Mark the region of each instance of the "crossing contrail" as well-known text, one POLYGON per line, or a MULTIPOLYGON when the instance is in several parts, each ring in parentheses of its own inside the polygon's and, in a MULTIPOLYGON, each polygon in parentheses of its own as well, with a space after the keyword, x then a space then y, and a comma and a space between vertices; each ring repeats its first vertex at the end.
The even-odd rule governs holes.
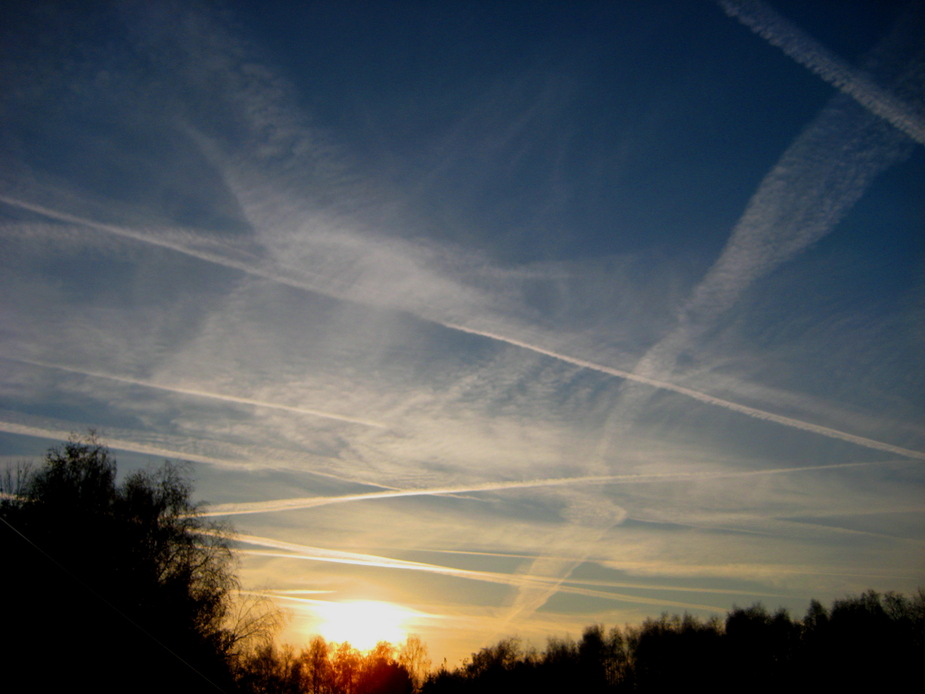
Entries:
MULTIPOLYGON (((519 340, 488 331, 463 326, 427 317, 422 318, 447 328, 509 344, 580 367, 687 396, 704 403, 729 410, 764 421, 768 421, 873 449, 913 458, 925 460, 925 453, 911 450, 804 421, 776 414, 723 399, 699 391, 647 376, 609 367, 563 354, 519 340)), ((151 235, 115 225, 95 222, 0 194, 0 201, 18 207, 61 220, 159 246, 286 285, 344 300, 357 301, 327 291, 321 282, 314 283, 289 275, 270 263, 257 264, 259 259, 250 254, 251 260, 231 259, 219 253, 188 248, 181 243, 157 238, 151 235)))
MULTIPOLYGON (((235 535, 232 539, 237 542, 283 551, 271 555, 281 557, 369 567, 417 571, 466 579, 520 587, 527 585, 544 585, 550 583, 549 579, 537 576, 508 574, 494 572, 469 570, 366 554, 308 546, 251 535, 235 535)), ((571 585, 556 585, 556 591, 587 596, 628 602, 694 609, 722 610, 715 606, 703 605, 623 594, 571 585)))
POLYGON ((776 423, 852 443, 869 448, 908 457, 925 460, 925 453, 904 448, 804 421, 776 414, 723 399, 695 390, 644 375, 601 365, 559 353, 491 332, 450 324, 444 324, 448 327, 464 332, 507 343, 578 366, 649 386, 682 394, 704 403, 724 408, 753 418, 776 423))
POLYGON ((550 478, 521 481, 492 482, 477 484, 401 490, 389 490, 336 496, 304 497, 255 502, 220 504, 209 507, 197 516, 223 516, 278 512, 319 507, 336 504, 375 500, 422 496, 433 496, 546 487, 612 484, 630 484, 654 482, 733 478, 795 473, 886 464, 882 462, 855 462, 828 465, 767 469, 736 472, 711 471, 614 475, 550 478))

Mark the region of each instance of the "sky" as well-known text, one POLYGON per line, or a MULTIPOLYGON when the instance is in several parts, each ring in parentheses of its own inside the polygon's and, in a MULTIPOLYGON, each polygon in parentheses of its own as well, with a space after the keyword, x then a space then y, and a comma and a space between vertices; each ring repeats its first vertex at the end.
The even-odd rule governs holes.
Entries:
POLYGON ((241 583, 248 593, 270 596, 291 615, 281 638, 298 646, 316 632, 335 640, 420 634, 434 662, 452 665, 475 650, 511 634, 542 648, 548 635, 579 635, 586 624, 632 624, 665 611, 706 616, 757 602, 802 614, 812 597, 824 602, 869 588, 910 593, 925 582, 925 3, 873 1, 423 2, 18 2, 0 39, 0 462, 13 465, 90 426, 100 431, 125 472, 166 460, 185 461, 206 517, 235 526, 241 583))

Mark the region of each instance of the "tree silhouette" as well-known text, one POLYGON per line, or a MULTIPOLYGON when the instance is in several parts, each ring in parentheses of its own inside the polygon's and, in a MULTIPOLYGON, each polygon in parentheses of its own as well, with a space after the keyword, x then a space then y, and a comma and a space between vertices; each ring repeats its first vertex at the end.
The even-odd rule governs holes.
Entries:
POLYGON ((891 592, 883 596, 873 591, 835 601, 830 611, 813 600, 803 621, 793 620, 784 608, 771 614, 760 604, 729 610, 724 623, 715 617, 704 620, 688 614, 646 619, 642 624, 605 632, 602 626, 587 627, 580 642, 552 637, 542 655, 521 648, 515 639, 505 639, 472 655, 471 659, 455 670, 440 669, 424 683, 424 694, 452 694, 519 691, 604 693, 684 691, 697 684, 714 692, 748 692, 890 691, 902 691, 919 679, 921 657, 925 650, 925 592, 921 591, 909 598, 891 592))
POLYGON ((51 448, 39 470, 23 469, 0 483, 0 540, 7 569, 0 573, 0 585, 5 605, 4 623, 8 644, 3 657, 27 674, 28 689, 52 689, 92 683, 94 691, 198 691, 234 689, 227 662, 243 635, 225 627, 237 585, 232 569, 232 555, 223 528, 200 519, 190 499, 191 486, 180 468, 167 463, 157 471, 132 473, 120 486, 116 482, 116 462, 93 432, 84 439, 73 437, 61 447, 51 448))
POLYGON ((252 650, 239 659, 236 670, 238 684, 245 691, 263 694, 411 694, 413 687, 412 678, 407 668, 395 659, 396 648, 388 642, 381 642, 369 652, 363 654, 348 643, 330 644, 317 635, 297 656, 289 645, 279 649, 270 643, 266 643, 252 650))
POLYGON ((310 642, 308 648, 303 650, 300 657, 303 675, 304 689, 308 694, 333 694, 333 671, 329 657, 330 649, 324 638, 316 635, 310 642))
POLYGON ((410 694, 413 688, 413 681, 409 670, 395 658, 395 649, 391 643, 382 640, 366 655, 360 667, 356 690, 357 694, 410 694))
POLYGON ((419 690, 425 680, 431 664, 426 647, 418 635, 409 635, 404 643, 399 646, 397 661, 409 672, 415 691, 419 690))

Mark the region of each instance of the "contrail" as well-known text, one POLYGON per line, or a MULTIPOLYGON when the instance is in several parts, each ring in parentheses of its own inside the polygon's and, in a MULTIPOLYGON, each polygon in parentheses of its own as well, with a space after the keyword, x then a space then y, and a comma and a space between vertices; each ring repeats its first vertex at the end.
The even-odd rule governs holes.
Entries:
POLYGON ((451 324, 443 324, 449 328, 503 342, 554 358, 573 365, 607 374, 653 387, 682 394, 704 403, 725 408, 758 419, 776 423, 852 443, 869 448, 908 457, 925 460, 925 453, 904 448, 830 428, 787 417, 719 398, 699 391, 643 375, 605 366, 559 353, 494 333, 451 324))
POLYGON ((327 497, 304 497, 257 502, 233 503, 212 506, 198 516, 211 517, 276 512, 312 508, 336 504, 373 500, 421 496, 433 496, 544 487, 611 484, 625 484, 703 479, 718 479, 785 474, 887 464, 883 462, 854 462, 828 465, 767 469, 738 472, 716 472, 712 471, 571 477, 538 479, 525 481, 493 482, 479 484, 402 490, 392 490, 327 497))
MULTIPOLYGON (((925 460, 925 453, 911 450, 815 424, 779 415, 712 396, 705 393, 657 379, 589 362, 495 333, 462 326, 430 318, 423 318, 448 328, 509 344, 577 366, 688 396, 704 403, 725 408, 760 420, 769 421, 877 450, 884 451, 907 457, 925 460)), ((227 258, 219 254, 188 248, 180 244, 154 238, 149 235, 114 225, 99 223, 1 195, 0 201, 64 221, 112 233, 146 243, 160 246, 227 267, 297 288, 326 295, 339 299, 346 299, 309 282, 295 279, 278 272, 254 266, 250 263, 227 258)))
MULTIPOLYGON (((666 378, 674 371, 678 355, 704 335, 717 318, 734 306, 749 286, 830 233, 881 173, 907 156, 913 145, 902 134, 859 107, 844 94, 837 94, 795 140, 763 179, 734 228, 722 252, 681 308, 675 329, 648 350, 634 367, 632 380, 645 383, 645 379, 666 378)), ((629 413, 638 409, 647 394, 638 389, 626 388, 619 404, 609 415, 611 421, 623 422, 629 413)))
POLYGON ((0 202, 34 212, 64 222, 108 232, 118 236, 165 248, 207 261, 250 274, 266 277, 264 273, 254 268, 254 264, 258 259, 252 256, 252 262, 238 261, 213 252, 190 248, 182 244, 122 226, 89 220, 78 216, 15 198, 0 194, 0 202))
MULTIPOLYGON (((162 447, 120 439, 113 439, 106 436, 106 445, 113 449, 195 462, 225 467, 229 466, 229 461, 213 457, 167 449, 162 447)), ((57 440, 65 440, 71 436, 73 431, 32 426, 0 420, 0 432, 33 437, 57 440)))
POLYGON ((526 481, 486 483, 475 485, 452 486, 431 488, 374 492, 328 497, 304 497, 258 502, 232 503, 212 506, 200 516, 220 516, 275 512, 311 508, 335 504, 381 499, 420 496, 447 495, 471 492, 479 492, 538 487, 561 486, 579 483, 596 484, 606 483, 619 478, 619 476, 560 478, 526 481))
MULTIPOLYGON (((1 194, 0 202, 27 210, 55 219, 88 228, 106 232, 122 237, 164 248, 205 261, 288 286, 322 294, 336 298, 350 300, 328 291, 326 292, 310 282, 287 276, 274 261, 267 261, 244 249, 229 248, 226 243, 221 245, 223 253, 201 248, 193 248, 188 245, 122 226, 95 221, 1 194), (232 258, 225 254, 230 251, 241 258, 232 258)), ((201 242, 208 242, 210 239, 197 239, 201 242)))
MULTIPOLYGON (((184 449, 182 438, 176 442, 168 441, 164 444, 138 442, 125 437, 131 435, 131 431, 123 430, 117 434, 123 438, 104 436, 105 444, 113 449, 152 455, 162 458, 202 463, 224 468, 292 466, 291 451, 262 447, 258 456, 246 447, 226 442, 220 444, 220 450, 210 456, 184 449)), ((31 425, 2 419, 7 414, 0 410, 0 432, 53 440, 65 440, 74 433, 74 428, 66 429, 56 422, 31 425)), ((310 474, 354 485, 362 485, 392 491, 395 487, 366 479, 351 477, 320 469, 316 465, 310 470, 310 474)), ((86 429, 86 424, 74 423, 78 429, 86 429)), ((297 462, 303 463, 305 459, 296 457, 297 462)), ((305 470, 304 464, 300 464, 298 470, 305 470)))
POLYGON ((134 385, 173 393, 223 401, 291 412, 383 429, 387 428, 386 424, 334 413, 292 406, 223 394, 171 386, 119 376, 37 361, 1 355, 0 358, 40 367, 60 370, 72 373, 134 385))
MULTIPOLYGON (((830 233, 879 175, 908 156, 915 146, 902 132, 853 101, 850 95, 837 93, 796 139, 764 178, 734 228, 724 250, 681 308, 676 329, 649 349, 634 367, 631 381, 646 382, 642 379, 669 379, 675 370, 678 355, 693 345, 723 313, 730 309, 749 286, 830 233)), ((625 422, 649 395, 638 388, 625 388, 619 403, 611 412, 607 422, 625 422)), ((921 91, 921 61, 901 61, 896 55, 887 56, 902 73, 893 80, 906 83, 921 91)), ((861 445, 887 450, 851 435, 841 431, 833 436, 861 445)), ((874 52, 885 52, 893 37, 882 41, 874 52)), ((775 418, 779 423, 805 428, 790 417, 788 423, 775 418)), ((832 431, 813 427, 816 433, 833 437, 832 431)), ((879 69, 885 72, 890 62, 882 60, 879 69)), ((760 3, 749 3, 748 7, 761 9, 760 3)), ((606 437, 599 447, 604 450, 609 441, 606 437)), ((610 438, 616 433, 609 426, 610 438)))
MULTIPOLYGON (((251 535, 236 535, 232 539, 239 542, 279 550, 284 550, 285 554, 271 554, 274 556, 378 568, 418 571, 466 579, 520 587, 528 585, 545 584, 551 582, 543 577, 503 574, 493 572, 458 569, 438 565, 394 559, 380 556, 307 546, 251 535)), ((638 603, 695 609, 717 610, 716 606, 703 605, 629 595, 585 588, 569 585, 560 585, 557 590, 580 595, 638 603)))
POLYGON ((237 534, 229 538, 236 542, 295 553, 304 558, 336 563, 405 570, 415 570, 494 582, 508 582, 499 575, 493 573, 458 569, 425 563, 390 558, 381 556, 308 546, 258 536, 237 534))
POLYGON ((717 0, 726 12, 793 59, 858 102, 872 113, 882 118, 920 144, 925 144, 925 122, 920 111, 879 86, 867 75, 831 53, 808 34, 790 22, 760 0, 717 0))

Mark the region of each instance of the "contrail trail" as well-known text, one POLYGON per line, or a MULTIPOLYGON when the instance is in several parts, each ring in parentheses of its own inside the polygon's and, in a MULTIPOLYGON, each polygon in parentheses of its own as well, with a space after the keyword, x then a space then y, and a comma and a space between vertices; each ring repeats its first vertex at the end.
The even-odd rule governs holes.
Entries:
POLYGON ((584 368, 688 396, 704 403, 721 407, 758 419, 772 422, 849 442, 866 447, 908 457, 925 460, 925 453, 904 448, 830 428, 787 417, 712 396, 702 392, 639 374, 605 366, 552 351, 494 333, 451 324, 443 324, 453 329, 503 342, 526 349, 584 368))
MULTIPOLYGON (((512 345, 577 366, 688 396, 704 403, 720 407, 761 420, 773 422, 873 449, 913 458, 925 460, 925 453, 911 450, 796 419, 779 415, 712 396, 702 392, 646 376, 593 363, 491 332, 462 326, 431 318, 423 318, 446 328, 480 336, 512 345)), ((280 272, 253 266, 249 263, 227 258, 219 254, 188 248, 180 244, 154 238, 149 235, 114 225, 99 223, 23 201, 0 194, 0 201, 64 221, 108 232, 166 248, 240 271, 301 289, 326 295, 339 299, 346 299, 312 283, 286 276, 280 272)))
MULTIPOLYGON (((254 276, 273 281, 287 286, 328 295, 340 299, 348 299, 324 290, 309 282, 287 276, 274 261, 267 261, 244 249, 229 248, 226 243, 221 245, 224 254, 202 248, 193 248, 186 244, 122 226, 91 220, 5 195, 0 194, 0 202, 34 212, 51 218, 156 246, 164 248, 254 276), (241 257, 233 258, 226 255, 229 251, 241 257)), ((212 241, 207 239, 198 239, 202 241, 212 241)))
MULTIPOLYGON (((380 556, 307 546, 251 535, 236 535, 232 539, 239 542, 283 551, 287 554, 271 554, 274 556, 378 568, 417 571, 466 579, 520 587, 527 585, 546 584, 550 582, 547 578, 524 575, 501 574, 494 572, 466 570, 418 562, 394 559, 380 556)), ((722 610, 715 606, 703 605, 629 595, 585 588, 571 585, 559 585, 557 590, 580 595, 638 603, 693 609, 722 610)))
POLYGON ((37 361, 1 355, 1 359, 93 377, 179 394, 274 409, 372 427, 386 429, 386 425, 381 423, 334 413, 292 406, 223 394, 171 386, 119 376, 37 361))
MULTIPOLYGON (((225 467, 229 466, 229 461, 217 458, 186 452, 180 452, 156 446, 120 439, 114 439, 107 437, 106 442, 108 447, 119 450, 154 455, 166 458, 171 458, 203 463, 225 467)), ((71 436, 73 432, 61 429, 45 428, 4 421, 0 421, 0 432, 40 438, 63 440, 71 436)))
MULTIPOLYGON (((734 228, 722 252, 682 306, 675 329, 648 350, 633 368, 633 381, 645 383, 645 379, 668 379, 675 369, 678 355, 691 347, 721 315, 734 306, 748 287, 829 234, 882 172, 906 157, 914 146, 902 134, 858 106, 843 94, 837 94, 792 143, 762 181, 734 228)), ((625 423, 649 395, 641 389, 625 388, 620 401, 609 415, 609 421, 625 423)))
MULTIPOLYGON (((207 455, 185 448, 183 439, 168 440, 163 444, 141 442, 126 438, 134 432, 124 430, 117 432, 115 437, 107 435, 103 436, 106 445, 113 449, 152 455, 162 458, 202 463, 222 468, 288 467, 294 464, 290 456, 293 451, 262 447, 258 455, 246 447, 226 442, 221 443, 217 452, 207 455)), ((64 429, 62 424, 57 422, 29 424, 18 421, 9 421, 1 418, 9 415, 0 410, 0 432, 60 441, 69 438, 74 432, 74 428, 64 429)), ((392 491, 395 487, 382 483, 325 470, 313 465, 310 470, 310 474, 353 485, 361 485, 392 491)), ((298 470, 305 471, 304 458, 297 458, 298 470)), ((86 429, 86 424, 74 423, 78 429, 86 429)))
POLYGON ((785 474, 887 464, 884 462, 855 462, 827 465, 755 470, 739 472, 714 472, 710 471, 573 477, 539 479, 523 481, 493 482, 479 484, 403 490, 392 490, 328 497, 304 497, 257 502, 233 503, 212 506, 198 516, 211 517, 276 512, 312 508, 336 504, 373 500, 421 496, 433 496, 518 489, 563 486, 613 484, 625 484, 703 479, 718 479, 785 474))
MULTIPOLYGON (((724 250, 681 308, 676 328, 647 351, 634 367, 632 381, 645 383, 645 379, 670 379, 677 365, 677 357, 703 337, 719 316, 731 308, 749 286, 830 233, 880 174, 909 155, 915 147, 905 134, 858 104, 846 93, 837 93, 796 139, 764 178, 734 228, 724 250)), ((599 446, 602 453, 649 396, 642 388, 624 387, 619 403, 608 414, 608 433, 599 446)), ((891 64, 901 72, 892 79, 921 91, 921 60, 905 60, 894 51, 881 60, 878 69, 886 74, 891 64)), ((896 41, 897 29, 880 43, 873 54, 887 53, 890 46, 908 41, 896 41)), ((870 447, 881 448, 840 431, 833 437, 870 447)), ((789 423, 776 419, 779 423, 805 428, 790 417, 789 423)), ((829 436, 833 433, 815 428, 816 433, 829 436)), ((753 3, 747 7, 760 10, 761 4, 753 3)))
POLYGON ((252 502, 225 504, 212 506, 200 516, 219 516, 274 512, 311 508, 335 504, 381 499, 421 496, 447 495, 471 492, 500 491, 498 490, 571 485, 576 483, 599 484, 615 480, 620 476, 605 477, 560 478, 526 481, 487 483, 475 485, 452 486, 431 488, 362 493, 332 497, 303 497, 262 502, 252 502))
POLYGON ((793 59, 858 102, 872 113, 882 118, 920 144, 925 144, 925 122, 920 111, 879 86, 867 75, 834 55, 804 31, 790 22, 760 0, 717 0, 726 12, 793 59))

